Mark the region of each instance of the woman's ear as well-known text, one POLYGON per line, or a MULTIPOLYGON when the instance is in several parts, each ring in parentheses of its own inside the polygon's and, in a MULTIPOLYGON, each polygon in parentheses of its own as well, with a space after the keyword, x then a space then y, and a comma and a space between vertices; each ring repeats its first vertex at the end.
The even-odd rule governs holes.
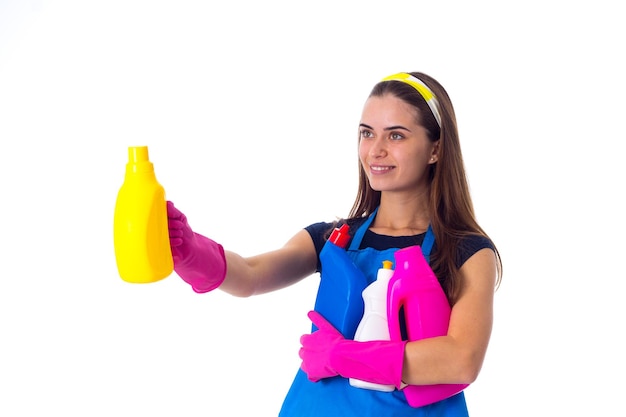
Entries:
POLYGON ((440 142, 438 141, 434 143, 431 152, 431 156, 429 160, 429 163, 436 163, 438 160, 439 146, 440 142))

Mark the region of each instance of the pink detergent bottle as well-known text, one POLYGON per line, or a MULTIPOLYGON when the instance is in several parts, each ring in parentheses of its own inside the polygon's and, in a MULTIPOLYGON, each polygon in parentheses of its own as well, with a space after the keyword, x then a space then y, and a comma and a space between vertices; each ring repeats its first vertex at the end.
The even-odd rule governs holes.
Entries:
MULTIPOLYGON (((390 339, 394 341, 402 340, 400 321, 401 308, 404 310, 407 337, 409 341, 414 341, 432 337, 443 336, 447 334, 451 310, 449 303, 445 294, 435 275, 423 255, 420 246, 412 246, 395 251, 395 268, 394 273, 389 283, 388 292, 387 310, 390 339)), ((414 407, 421 407, 450 397, 462 391, 468 385, 464 384, 438 384, 434 385, 408 385, 403 389, 408 403, 414 407)))

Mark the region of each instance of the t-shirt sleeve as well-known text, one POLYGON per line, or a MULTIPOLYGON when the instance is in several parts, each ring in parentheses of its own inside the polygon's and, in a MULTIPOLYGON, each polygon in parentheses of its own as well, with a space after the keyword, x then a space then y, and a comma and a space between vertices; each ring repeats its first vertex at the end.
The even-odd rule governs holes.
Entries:
POLYGON ((456 262, 458 268, 461 268, 464 263, 472 256, 478 251, 483 249, 488 248, 493 250, 495 247, 491 240, 484 236, 475 235, 471 235, 462 241, 459 246, 457 253, 456 262))
POLYGON ((310 235, 313 241, 317 255, 318 260, 317 263, 317 268, 316 272, 321 272, 321 263, 319 257, 321 251, 327 239, 328 232, 332 227, 332 223, 324 222, 318 222, 305 227, 305 229, 310 235))

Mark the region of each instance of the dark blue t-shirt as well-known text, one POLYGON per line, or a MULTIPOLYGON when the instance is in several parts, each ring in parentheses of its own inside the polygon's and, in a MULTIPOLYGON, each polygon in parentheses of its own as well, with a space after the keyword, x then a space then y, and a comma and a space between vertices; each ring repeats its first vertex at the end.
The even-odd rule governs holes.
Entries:
MULTIPOLYGON (((384 250, 392 248, 403 248, 416 245, 421 245, 424 239, 425 233, 409 236, 393 236, 381 235, 367 230, 360 245, 359 249, 370 247, 377 250, 384 250)), ((493 244, 487 237, 476 235, 470 235, 462 241, 458 248, 456 258, 456 266, 459 268, 474 254, 480 250, 486 248, 495 249, 493 244)), ((319 255, 327 239, 332 228, 334 227, 332 223, 324 222, 320 222, 309 225, 305 228, 311 236, 318 256, 317 272, 321 272, 321 264, 319 260, 319 255)), ((366 218, 361 218, 348 221, 350 238, 352 238, 353 234, 366 220, 366 218)), ((431 252, 436 253, 436 249, 437 243, 435 242, 431 252)))

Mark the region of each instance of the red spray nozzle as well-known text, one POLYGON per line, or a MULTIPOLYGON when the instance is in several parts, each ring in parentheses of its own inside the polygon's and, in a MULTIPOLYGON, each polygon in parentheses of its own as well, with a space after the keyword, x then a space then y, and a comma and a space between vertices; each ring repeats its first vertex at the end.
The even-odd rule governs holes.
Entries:
POLYGON ((345 223, 339 227, 334 229, 329 238, 329 241, 334 244, 344 249, 350 237, 348 233, 349 226, 345 223))

